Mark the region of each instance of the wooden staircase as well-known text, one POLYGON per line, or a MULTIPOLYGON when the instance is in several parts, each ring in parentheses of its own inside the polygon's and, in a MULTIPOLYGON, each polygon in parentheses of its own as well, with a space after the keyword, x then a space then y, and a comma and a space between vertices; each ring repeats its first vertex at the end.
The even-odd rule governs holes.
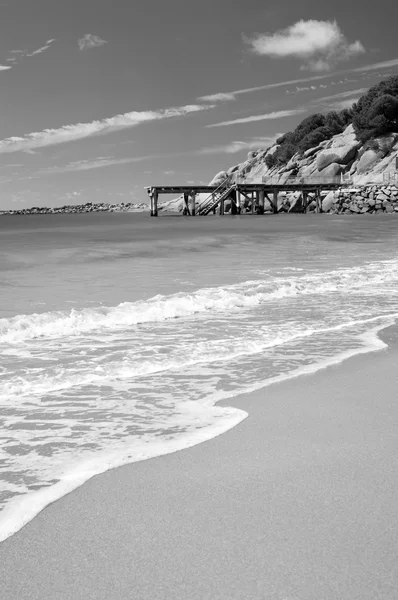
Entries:
POLYGON ((199 204, 197 214, 202 215, 208 215, 212 211, 214 211, 221 202, 224 201, 235 188, 236 184, 231 182, 228 177, 228 179, 223 181, 206 199, 199 204))

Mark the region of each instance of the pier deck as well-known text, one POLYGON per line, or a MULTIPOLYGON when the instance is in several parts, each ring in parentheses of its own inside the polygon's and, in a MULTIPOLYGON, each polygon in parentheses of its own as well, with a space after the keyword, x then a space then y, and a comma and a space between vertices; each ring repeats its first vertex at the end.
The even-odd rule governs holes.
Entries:
POLYGON ((304 207, 309 193, 315 193, 318 213, 320 209, 320 191, 328 191, 337 189, 346 183, 339 178, 332 181, 317 180, 297 182, 274 183, 270 180, 256 183, 247 183, 228 180, 217 186, 205 185, 158 185, 145 187, 151 200, 151 216, 158 216, 158 199, 160 194, 170 194, 183 195, 185 204, 183 214, 194 215, 206 215, 219 209, 219 214, 224 215, 224 204, 226 199, 230 199, 233 207, 232 214, 240 214, 242 196, 251 201, 252 214, 263 214, 265 197, 273 208, 273 212, 277 212, 277 197, 280 192, 293 192, 298 191, 303 194, 304 207), (207 194, 206 199, 196 204, 196 198, 197 194, 207 194))

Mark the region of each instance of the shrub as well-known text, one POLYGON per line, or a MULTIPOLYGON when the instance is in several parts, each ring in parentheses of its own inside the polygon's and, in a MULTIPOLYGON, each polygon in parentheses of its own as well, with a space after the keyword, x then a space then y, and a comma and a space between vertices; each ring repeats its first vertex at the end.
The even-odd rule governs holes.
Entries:
POLYGON ((266 166, 284 165, 297 153, 302 154, 307 150, 318 145, 323 141, 327 140, 340 133, 352 122, 357 136, 360 141, 365 142, 372 138, 392 132, 398 132, 398 75, 387 79, 374 86, 349 109, 344 109, 340 111, 332 111, 326 114, 318 113, 305 118, 293 131, 280 136, 277 140, 278 147, 272 156, 266 157, 266 166))
POLYGON ((393 76, 372 87, 353 107, 353 125, 359 140, 365 142, 372 138, 392 132, 398 132, 398 76, 393 76))

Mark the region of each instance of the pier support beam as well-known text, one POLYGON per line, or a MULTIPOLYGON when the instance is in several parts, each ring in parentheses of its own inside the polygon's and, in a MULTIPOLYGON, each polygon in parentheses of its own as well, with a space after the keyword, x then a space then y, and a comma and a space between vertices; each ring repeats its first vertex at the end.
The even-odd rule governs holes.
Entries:
POLYGON ((224 197, 220 202, 220 208, 219 213, 222 217, 225 213, 225 202, 224 197))
POLYGON ((321 211, 321 200, 320 189, 317 189, 316 192, 316 213, 320 213, 321 211))
POLYGON ((303 212, 306 213, 307 213, 308 199, 308 192, 304 191, 302 191, 302 196, 303 208, 303 212))
POLYGON ((158 192, 156 189, 152 189, 150 194, 151 206, 151 217, 157 217, 158 215, 158 192))
POLYGON ((279 191, 275 190, 273 192, 273 212, 276 213, 278 212, 278 192, 279 191))
POLYGON ((236 191, 236 202, 237 214, 240 215, 241 213, 241 194, 239 189, 237 186, 236 191))
POLYGON ((265 197, 265 193, 264 190, 261 190, 257 192, 258 196, 259 212, 259 214, 264 214, 265 197))
POLYGON ((196 215, 196 193, 193 191, 192 190, 191 197, 191 215, 194 216, 196 215))
POLYGON ((189 196, 188 192, 184 192, 184 204, 183 213, 182 213, 184 216, 192 214, 190 213, 189 204, 189 196))
POLYGON ((255 214, 256 198, 256 192, 252 192, 251 195, 252 200, 251 209, 251 214, 253 215, 255 214))

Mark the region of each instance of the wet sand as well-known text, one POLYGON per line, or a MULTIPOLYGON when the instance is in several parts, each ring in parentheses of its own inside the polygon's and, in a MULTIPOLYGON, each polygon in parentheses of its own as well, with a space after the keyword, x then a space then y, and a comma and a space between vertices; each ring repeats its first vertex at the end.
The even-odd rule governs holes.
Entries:
MULTIPOLYGON (((230 403, 249 412, 249 418, 229 432, 194 448, 113 470, 95 478, 47 508, 19 532, 0 545, 0 597, 5 600, 94 599, 205 600, 392 600, 398 598, 398 370, 398 347, 393 343, 389 349, 356 357, 340 365, 238 397, 230 403)), ((396 329, 385 330, 383 339, 396 338, 396 329)))

